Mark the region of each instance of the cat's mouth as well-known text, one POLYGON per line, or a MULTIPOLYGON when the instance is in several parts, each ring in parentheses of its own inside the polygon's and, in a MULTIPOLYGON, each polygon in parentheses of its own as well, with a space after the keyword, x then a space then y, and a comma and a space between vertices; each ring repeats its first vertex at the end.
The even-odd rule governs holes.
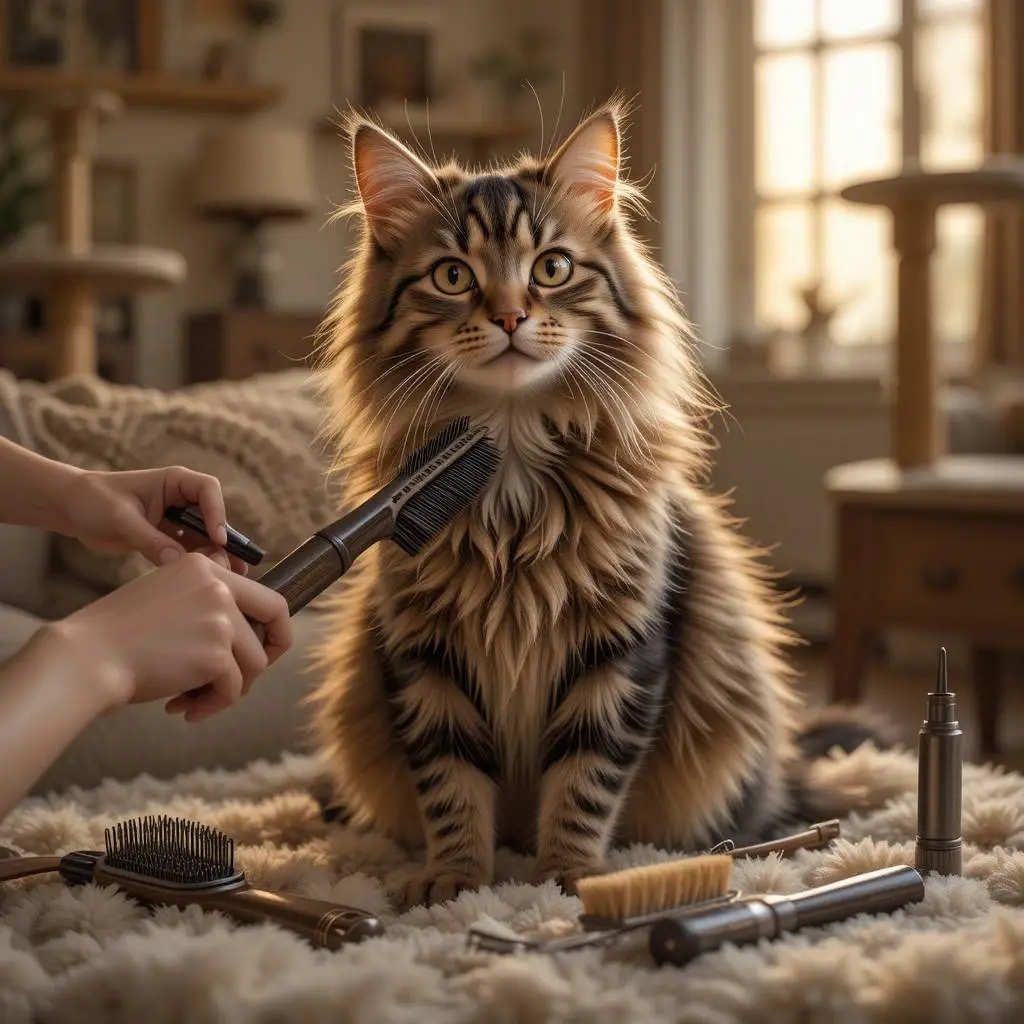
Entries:
POLYGON ((531 352, 527 346, 508 340, 501 348, 481 361, 471 365, 463 365, 460 369, 460 377, 469 383, 504 392, 515 391, 521 388, 534 386, 553 372, 554 366, 550 358, 531 352))
POLYGON ((480 366, 491 366, 514 365, 519 362, 534 363, 539 361, 538 357, 517 346, 511 340, 504 348, 484 361, 480 366))

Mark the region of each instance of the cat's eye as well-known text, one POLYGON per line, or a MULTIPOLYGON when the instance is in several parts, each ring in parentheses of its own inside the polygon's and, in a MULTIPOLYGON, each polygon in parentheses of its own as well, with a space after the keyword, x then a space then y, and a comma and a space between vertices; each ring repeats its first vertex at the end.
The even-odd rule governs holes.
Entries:
POLYGON ((535 261, 531 273, 533 280, 539 285, 546 287, 555 287, 566 283, 572 275, 573 265, 569 257, 563 252, 552 250, 542 255, 535 261))
POLYGON ((441 262, 433 270, 432 279, 435 286, 441 292, 448 295, 458 295, 467 292, 475 283, 474 275, 470 267, 461 260, 449 259, 441 262))

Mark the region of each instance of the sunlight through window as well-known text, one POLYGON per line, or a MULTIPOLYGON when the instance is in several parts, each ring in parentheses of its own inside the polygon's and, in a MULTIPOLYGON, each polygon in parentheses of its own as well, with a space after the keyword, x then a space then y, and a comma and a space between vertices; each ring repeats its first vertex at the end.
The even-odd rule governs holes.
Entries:
MULTIPOLYGON (((918 0, 915 22, 904 31, 901 0, 754 0, 755 68, 756 315, 765 329, 800 330, 807 315, 799 292, 819 281, 827 298, 841 306, 833 322, 833 340, 843 345, 888 343, 894 334, 896 269, 888 213, 845 203, 837 194, 850 181, 898 173, 905 151, 931 170, 975 165, 983 156, 982 0, 918 0), (902 95, 902 62, 907 46, 913 45, 917 93, 902 95), (905 125, 921 125, 918 139, 904 139, 905 125)), ((944 207, 938 217, 938 246, 933 262, 935 329, 940 341, 968 341, 977 326, 984 221, 980 208, 944 207)))

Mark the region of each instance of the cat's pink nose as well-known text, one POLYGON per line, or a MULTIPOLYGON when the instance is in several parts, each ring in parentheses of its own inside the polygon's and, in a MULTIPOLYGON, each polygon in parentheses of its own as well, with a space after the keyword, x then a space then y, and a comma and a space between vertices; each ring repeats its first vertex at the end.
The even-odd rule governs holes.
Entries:
POLYGON ((520 309, 518 310, 499 312, 492 315, 491 320, 511 336, 519 325, 527 318, 526 310, 520 309))

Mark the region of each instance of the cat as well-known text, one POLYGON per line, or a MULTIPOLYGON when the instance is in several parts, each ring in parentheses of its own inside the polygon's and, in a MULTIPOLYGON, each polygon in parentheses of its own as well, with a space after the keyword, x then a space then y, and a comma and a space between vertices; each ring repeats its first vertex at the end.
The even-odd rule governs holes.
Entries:
POLYGON ((318 366, 348 509, 394 476, 404 455, 458 415, 486 425, 504 453, 501 469, 476 504, 414 559, 389 544, 378 545, 357 562, 335 600, 312 727, 348 822, 426 851, 426 863, 397 894, 403 905, 441 901, 492 881, 496 844, 534 853, 536 881, 555 879, 571 893, 578 878, 604 870, 609 844, 641 841, 676 850, 698 850, 726 836, 750 842, 855 799, 849 794, 814 789, 805 778, 813 758, 835 743, 849 750, 877 733, 856 715, 802 727, 787 649, 797 641, 785 625, 786 606, 756 550, 706 483, 711 451, 707 421, 717 408, 694 355, 694 333, 672 284, 637 236, 633 219, 644 213, 644 195, 621 169, 625 108, 614 99, 586 116, 554 153, 479 172, 426 161, 371 120, 354 116, 348 128, 358 198, 344 211, 357 217, 363 234, 325 324, 318 366))

